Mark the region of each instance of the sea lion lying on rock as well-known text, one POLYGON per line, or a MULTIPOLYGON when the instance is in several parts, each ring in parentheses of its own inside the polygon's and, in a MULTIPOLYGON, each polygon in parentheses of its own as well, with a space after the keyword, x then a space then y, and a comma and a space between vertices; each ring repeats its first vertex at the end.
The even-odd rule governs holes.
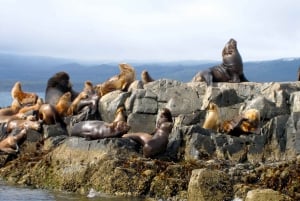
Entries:
POLYGON ((82 121, 74 124, 74 125, 71 129, 69 135, 72 136, 84 137, 87 140, 93 140, 106 138, 119 137, 126 133, 130 130, 130 127, 126 122, 122 121, 115 122, 111 123, 103 122, 105 121, 93 120, 90 120, 86 121, 82 121))
POLYGON ((199 72, 193 77, 192 82, 200 82, 205 81, 209 87, 210 86, 211 86, 213 82, 232 82, 237 83, 242 82, 246 82, 248 81, 243 72, 243 64, 242 59, 238 51, 237 47, 237 43, 234 39, 230 39, 225 46, 222 52, 223 61, 220 65, 212 67, 206 70, 199 72))
POLYGON ((259 126, 260 128, 260 112, 256 109, 251 109, 244 111, 241 115, 233 119, 228 121, 224 121, 220 129, 220 132, 226 133, 230 135, 236 136, 240 136, 242 134, 248 134, 252 133, 257 134, 261 133, 260 132, 259 126))
POLYGON ((37 94, 35 93, 28 92, 24 92, 22 89, 21 84, 20 82, 16 82, 11 91, 11 95, 13 99, 13 100, 17 100, 21 106, 28 105, 30 105, 35 104, 38 98, 37 94))
POLYGON ((27 136, 27 129, 25 125, 25 128, 24 128, 16 134, 10 133, 7 137, 0 141, 0 151, 4 152, 6 154, 17 154, 19 151, 19 146, 26 140, 27 136))
POLYGON ((143 155, 146 157, 152 157, 156 155, 165 151, 168 144, 168 139, 169 135, 171 132, 173 127, 173 123, 169 122, 164 122, 160 124, 160 126, 154 131, 153 135, 146 133, 138 132, 125 134, 121 137, 125 138, 129 138, 140 143, 143 147, 143 155))
POLYGON ((95 88, 97 92, 97 94, 101 97, 110 92, 117 90, 127 91, 128 88, 133 81, 135 81, 136 77, 135 70, 133 67, 128 64, 124 63, 125 64, 119 64, 120 74, 112 77, 103 83, 96 86, 95 88))

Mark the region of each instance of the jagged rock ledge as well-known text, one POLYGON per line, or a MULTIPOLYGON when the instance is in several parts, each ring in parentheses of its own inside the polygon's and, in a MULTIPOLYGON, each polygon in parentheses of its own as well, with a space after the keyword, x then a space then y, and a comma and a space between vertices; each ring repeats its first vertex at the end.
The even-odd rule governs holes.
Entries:
POLYGON ((300 82, 274 83, 214 83, 213 87, 209 88, 203 83, 184 83, 173 80, 161 79, 129 92, 116 91, 103 96, 99 103, 99 110, 104 121, 111 121, 114 117, 114 111, 121 105, 125 105, 128 117, 127 121, 132 127, 131 132, 139 131, 151 133, 154 129, 158 110, 163 107, 167 107, 171 110, 174 121, 174 125, 166 152, 153 159, 143 157, 140 145, 129 139, 117 138, 89 141, 79 138, 69 137, 49 127, 44 127, 44 135, 49 137, 45 140, 40 142, 41 134, 31 132, 20 156, 0 169, 0 175, 8 181, 43 188, 70 191, 86 194, 91 189, 112 195, 123 196, 146 197, 150 199, 193 200, 232 200, 237 197, 247 201, 256 200, 267 200, 275 197, 279 200, 300 200, 300 194, 300 138, 299 129, 300 105, 300 82), (201 127, 206 113, 204 109, 208 102, 213 100, 220 108, 222 120, 231 119, 245 109, 250 108, 257 108, 261 114, 261 135, 252 134, 236 137, 214 132, 201 127))

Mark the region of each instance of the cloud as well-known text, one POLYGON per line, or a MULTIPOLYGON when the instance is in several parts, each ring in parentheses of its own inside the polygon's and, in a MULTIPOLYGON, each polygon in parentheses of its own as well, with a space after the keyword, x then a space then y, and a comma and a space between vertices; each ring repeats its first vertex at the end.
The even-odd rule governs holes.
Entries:
POLYGON ((182 1, 154 0, 150 1, 136 0, 112 0, 108 1, 102 0, 28 0, 24 1, 10 0, 1 0, 0 25, 0 51, 6 51, 65 57, 71 57, 91 59, 146 59, 169 60, 196 59, 210 59, 221 60, 221 51, 228 39, 232 37, 238 41, 238 46, 244 60, 268 59, 282 57, 297 57, 300 48, 297 42, 300 38, 299 29, 297 25, 299 3, 295 0, 288 0, 280 2, 251 0, 253 1, 191 0, 182 1))

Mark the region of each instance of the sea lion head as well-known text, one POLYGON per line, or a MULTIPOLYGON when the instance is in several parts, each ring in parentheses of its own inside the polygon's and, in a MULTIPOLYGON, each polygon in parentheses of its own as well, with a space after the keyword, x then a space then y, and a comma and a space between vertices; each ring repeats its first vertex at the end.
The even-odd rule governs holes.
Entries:
POLYGON ((158 113, 156 123, 156 127, 159 128, 162 123, 165 122, 173 122, 171 111, 167 108, 161 108, 159 112, 158 113))
POLYGON ((159 130, 162 130, 163 132, 168 134, 171 133, 171 132, 173 128, 173 123, 171 122, 165 122, 161 123, 161 124, 159 128, 159 130))

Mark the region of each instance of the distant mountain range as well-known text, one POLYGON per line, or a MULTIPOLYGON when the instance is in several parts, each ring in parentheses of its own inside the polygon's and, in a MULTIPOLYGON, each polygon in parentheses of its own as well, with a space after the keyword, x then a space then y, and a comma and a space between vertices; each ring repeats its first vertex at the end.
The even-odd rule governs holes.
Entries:
MULTIPOLYGON (((29 89, 37 92, 44 91, 48 79, 57 72, 62 71, 66 71, 70 76, 75 89, 82 90, 84 81, 89 80, 96 84, 100 83, 119 73, 118 62, 101 61, 93 62, 80 61, 75 59, 65 59, 48 57, 32 56, 25 56, 0 53, 0 91, 10 91, 13 84, 17 81, 21 81, 24 90, 29 89)), ((140 79, 141 73, 145 68, 154 79, 167 78, 186 82, 190 81, 195 74, 199 71, 221 63, 221 61, 188 61, 156 62, 148 61, 143 62, 139 61, 126 61, 136 69, 137 79, 140 79)), ((300 58, 285 58, 281 59, 264 61, 258 61, 244 62, 244 72, 246 76, 250 81, 259 82, 273 82, 296 81, 297 77, 298 69, 300 65, 300 58)))

